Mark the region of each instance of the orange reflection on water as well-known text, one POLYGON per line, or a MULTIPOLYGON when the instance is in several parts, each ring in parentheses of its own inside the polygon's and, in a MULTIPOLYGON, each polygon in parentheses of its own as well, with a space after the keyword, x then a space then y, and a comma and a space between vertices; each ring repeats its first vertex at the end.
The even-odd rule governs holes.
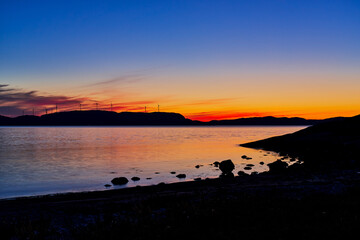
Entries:
POLYGON ((170 172, 185 173, 188 180, 199 177, 203 178, 219 176, 219 171, 211 163, 231 158, 236 167, 234 173, 240 171, 248 164, 254 164, 252 171, 267 171, 266 163, 277 160, 277 155, 252 149, 239 147, 238 144, 296 131, 304 127, 33 127, 31 128, 0 128, 0 164, 5 167, 0 169, 0 196, 29 195, 43 193, 103 189, 103 185, 110 182, 113 177, 120 176, 130 177, 137 176, 142 179, 137 182, 130 181, 127 186, 156 184, 162 182, 173 182, 180 181, 170 172), (242 154, 253 158, 250 160, 241 159, 242 154), (204 165, 196 169, 195 165, 204 165), (266 164, 258 165, 262 161, 266 164))

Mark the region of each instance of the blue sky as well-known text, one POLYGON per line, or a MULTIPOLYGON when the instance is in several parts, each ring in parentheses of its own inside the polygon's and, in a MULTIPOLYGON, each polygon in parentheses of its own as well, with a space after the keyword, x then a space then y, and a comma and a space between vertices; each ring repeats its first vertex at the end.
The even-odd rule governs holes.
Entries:
MULTIPOLYGON (((45 91, 50 93, 62 86, 61 95, 69 87, 89 82, 101 81, 128 74, 149 72, 156 86, 163 81, 173 81, 176 87, 183 78, 190 78, 200 85, 208 83, 207 76, 217 75, 222 79, 232 76, 260 73, 267 75, 284 72, 296 75, 303 73, 319 73, 339 75, 346 84, 353 84, 359 73, 360 61, 360 1, 308 1, 304 0, 244 1, 135 1, 33 1, 0 1, 0 83, 27 89, 45 91), (348 81, 345 76, 351 76, 348 81)), ((269 76, 269 79, 262 77, 257 84, 263 84, 277 76, 269 76)), ((182 95, 175 91, 173 95, 182 95)))

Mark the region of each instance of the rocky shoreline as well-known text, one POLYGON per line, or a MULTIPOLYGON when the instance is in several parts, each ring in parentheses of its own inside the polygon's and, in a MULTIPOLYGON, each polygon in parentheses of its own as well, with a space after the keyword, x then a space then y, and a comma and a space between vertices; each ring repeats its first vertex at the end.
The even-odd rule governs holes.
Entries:
POLYGON ((227 237, 245 236, 251 239, 255 239, 266 236, 268 230, 276 237, 291 237, 290 233, 300 227, 307 228, 300 236, 311 239, 311 235, 337 233, 349 234, 349 229, 357 227, 360 222, 360 207, 357 203, 360 199, 360 175, 358 170, 343 170, 311 173, 265 173, 257 175, 244 175, 235 177, 186 182, 94 192, 71 193, 0 201, 0 229, 6 239, 97 239, 101 236, 107 239, 114 239, 120 236, 124 239, 144 239, 148 237, 179 239, 185 237, 184 233, 197 235, 201 228, 201 236, 212 239, 216 236, 221 239, 220 233, 227 237), (311 219, 312 215, 324 214, 330 214, 334 222, 327 226, 323 226, 322 219, 311 219), (333 226, 340 219, 352 219, 352 222, 347 222, 346 230, 333 226), (273 218, 283 221, 281 227, 273 226, 273 218), (213 232, 215 225, 219 232, 213 232), (283 217, 287 217, 288 221, 284 221, 283 217), (226 227, 222 224, 226 219, 226 227), (256 232, 262 229, 266 232, 256 232), (269 221, 266 227, 265 220, 269 221))

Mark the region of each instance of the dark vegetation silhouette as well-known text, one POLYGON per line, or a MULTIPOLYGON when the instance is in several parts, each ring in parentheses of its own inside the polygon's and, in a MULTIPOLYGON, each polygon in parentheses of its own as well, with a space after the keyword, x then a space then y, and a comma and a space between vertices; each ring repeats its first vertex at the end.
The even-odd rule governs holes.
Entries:
POLYGON ((3 116, 0 116, 0 125, 3 126, 92 126, 108 126, 131 125, 193 125, 197 126, 202 125, 312 125, 318 123, 323 120, 309 120, 301 118, 288 118, 284 117, 280 118, 272 117, 265 117, 243 118, 232 120, 215 120, 208 122, 202 122, 185 118, 184 116, 178 113, 156 112, 147 113, 139 112, 124 112, 118 113, 110 111, 93 110, 89 111, 75 111, 51 113, 40 116, 27 115, 11 118, 3 116))

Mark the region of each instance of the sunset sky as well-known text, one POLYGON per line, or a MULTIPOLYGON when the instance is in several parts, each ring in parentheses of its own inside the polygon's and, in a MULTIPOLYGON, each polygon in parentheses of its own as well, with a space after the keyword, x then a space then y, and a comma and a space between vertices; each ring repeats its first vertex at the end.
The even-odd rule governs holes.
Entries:
POLYGON ((150 111, 156 111, 159 103, 161 111, 182 113, 185 117, 201 120, 224 119, 258 116, 296 116, 308 118, 322 118, 338 116, 351 116, 360 114, 360 1, 337 0, 243 0, 225 1, 198 0, 158 1, 152 0, 90 1, 64 1, 10 0, 0 2, 0 115, 15 116, 25 113, 30 114, 34 108, 37 115, 44 114, 44 108, 53 109, 57 103, 60 110, 78 110, 81 102, 83 109, 94 109, 97 102, 100 109, 109 110, 112 102, 114 111, 144 111, 144 105, 150 111))

